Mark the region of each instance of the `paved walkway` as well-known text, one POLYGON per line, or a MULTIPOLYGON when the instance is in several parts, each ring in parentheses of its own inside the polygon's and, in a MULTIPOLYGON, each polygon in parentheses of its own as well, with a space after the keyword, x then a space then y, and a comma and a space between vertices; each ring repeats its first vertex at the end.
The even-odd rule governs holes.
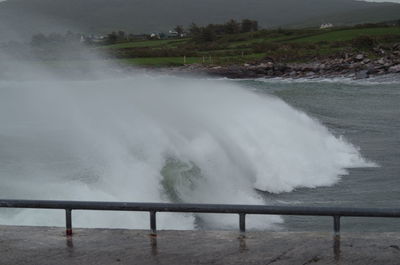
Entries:
POLYGON ((27 264, 38 265, 54 264, 61 265, 66 264, 93 265, 134 264, 146 265, 151 264, 242 264, 275 264, 363 264, 400 264, 400 233, 392 233, 342 234, 340 242, 333 240, 332 234, 304 232, 300 233, 280 232, 247 232, 245 238, 241 237, 238 231, 160 231, 157 237, 150 236, 148 231, 99 229, 75 229, 73 238, 66 238, 63 228, 15 227, 0 226, 0 265, 27 264))

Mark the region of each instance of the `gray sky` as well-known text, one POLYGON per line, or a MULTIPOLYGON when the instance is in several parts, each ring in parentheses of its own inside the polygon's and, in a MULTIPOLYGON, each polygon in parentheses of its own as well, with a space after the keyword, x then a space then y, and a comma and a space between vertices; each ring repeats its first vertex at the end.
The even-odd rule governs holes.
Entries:
MULTIPOLYGON (((400 3, 400 0, 366 0, 364 1, 375 2, 395 2, 400 3)), ((7 1, 5 0, 0 0, 0 2, 7 1)))
MULTIPOLYGON (((374 2, 389 2, 400 3, 400 0, 365 0, 363 1, 374 2)), ((0 2, 3 2, 7 0, 5 0, 0 0, 0 2)), ((359 0, 362 1, 364 0, 359 0)))
POLYGON ((373 2, 389 2, 400 3, 400 0, 366 0, 364 1, 373 2))

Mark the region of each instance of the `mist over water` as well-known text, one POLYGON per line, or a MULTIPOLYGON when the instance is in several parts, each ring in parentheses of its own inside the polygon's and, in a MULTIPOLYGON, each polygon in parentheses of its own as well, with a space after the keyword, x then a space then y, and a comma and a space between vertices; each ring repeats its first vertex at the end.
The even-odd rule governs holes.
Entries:
MULTIPOLYGON (((290 192, 297 188, 334 185, 346 173, 348 168, 375 166, 362 158, 358 149, 341 137, 336 137, 316 120, 295 109, 276 97, 269 95, 260 96, 239 85, 221 81, 130 73, 125 73, 117 67, 98 62, 84 65, 85 72, 69 71, 58 72, 33 64, 4 61, 0 65, 3 74, 0 79, 0 194, 3 199, 85 200, 108 201, 252 204, 271 204, 257 190, 272 193, 290 192)), ((148 214, 135 213, 74 212, 74 225, 82 227, 115 227, 148 228, 148 214)), ((160 214, 158 221, 160 228, 178 229, 207 228, 232 228, 237 226, 237 216, 174 214, 160 214)), ((0 223, 5 224, 48 225, 63 225, 64 212, 60 211, 1 210, 0 223)), ((248 221, 249 228, 270 228, 283 221, 280 217, 250 217, 248 221)))

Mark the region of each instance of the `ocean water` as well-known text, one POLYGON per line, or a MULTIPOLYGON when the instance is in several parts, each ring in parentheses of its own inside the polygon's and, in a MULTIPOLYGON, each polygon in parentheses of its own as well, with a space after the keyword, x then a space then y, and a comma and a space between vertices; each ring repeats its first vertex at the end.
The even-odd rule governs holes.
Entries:
MULTIPOLYGON (((314 80, 252 80, 240 81, 248 86, 257 93, 277 96, 292 106, 303 111, 323 124, 335 135, 342 136, 356 146, 364 158, 376 163, 379 167, 349 169, 349 175, 343 177, 334 185, 328 187, 308 188, 298 188, 289 193, 275 194, 267 193, 263 195, 281 205, 365 207, 375 207, 380 208, 391 207, 398 208, 400 204, 400 76, 389 76, 357 81, 348 79, 314 80)), ((379 218, 343 218, 342 229, 352 231, 400 231, 400 220, 379 218)), ((292 230, 330 230, 332 225, 331 218, 311 217, 285 217, 285 229, 292 230)))
MULTIPOLYGON (((203 203, 311 205, 377 207, 395 207, 399 201, 398 159, 399 97, 398 82, 393 78, 364 83, 338 79, 329 81, 283 80, 247 80, 235 81, 126 73, 114 66, 88 66, 85 73, 55 73, 44 68, 18 65, 7 68, 0 81, 0 195, 6 199, 89 200, 98 201, 171 202, 203 203)), ((158 214, 158 226, 162 229, 237 229, 239 219, 234 215, 158 214)), ((148 213, 113 213, 76 211, 74 215, 74 225, 80 227, 148 228, 148 213)), ((249 229, 294 230, 330 230, 331 220, 308 218, 269 216, 248 216, 249 229)), ((0 224, 39 225, 64 226, 64 211, 10 209, 1 209, 0 224)), ((344 229, 357 230, 373 229, 396 230, 398 222, 380 220, 376 222, 355 219, 350 221, 344 220, 344 229)))

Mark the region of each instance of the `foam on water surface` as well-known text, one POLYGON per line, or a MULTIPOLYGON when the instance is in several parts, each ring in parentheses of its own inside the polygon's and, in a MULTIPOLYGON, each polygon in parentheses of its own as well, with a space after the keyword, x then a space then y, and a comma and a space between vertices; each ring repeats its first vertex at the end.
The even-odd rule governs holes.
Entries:
MULTIPOLYGON (((60 78, 42 70, 25 68, 19 73, 0 80, 0 163, 1 193, 3 198, 26 199, 76 200, 154 202, 220 203, 235 204, 269 204, 256 190, 272 193, 290 192, 297 188, 334 185, 347 172, 347 168, 375 166, 362 158, 358 149, 341 137, 336 137, 316 120, 275 97, 266 95, 261 96, 229 81, 206 80, 138 74, 124 74, 114 70, 103 74, 92 74, 85 78, 60 78)), ((115 227, 148 228, 148 214, 129 213, 75 212, 74 225, 85 227, 115 227)), ((158 225, 162 228, 191 229, 199 226, 225 228, 237 228, 237 216, 221 215, 159 214, 158 225)), ((23 210, 1 211, 0 220, 3 224, 63 225, 63 212, 23 210)), ((250 228, 264 229, 283 221, 278 217, 249 217, 248 224, 250 228)))

